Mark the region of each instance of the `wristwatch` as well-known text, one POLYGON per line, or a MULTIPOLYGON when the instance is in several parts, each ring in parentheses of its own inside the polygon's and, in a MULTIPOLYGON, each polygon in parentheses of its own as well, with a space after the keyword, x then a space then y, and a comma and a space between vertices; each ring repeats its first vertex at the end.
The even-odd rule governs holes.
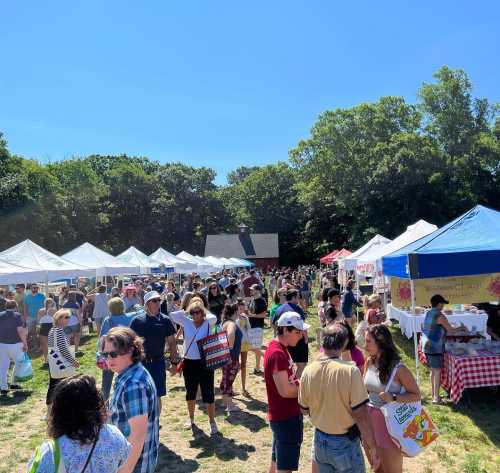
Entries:
POLYGON ((397 395, 393 393, 392 396, 392 400, 395 402, 397 399, 397 395))

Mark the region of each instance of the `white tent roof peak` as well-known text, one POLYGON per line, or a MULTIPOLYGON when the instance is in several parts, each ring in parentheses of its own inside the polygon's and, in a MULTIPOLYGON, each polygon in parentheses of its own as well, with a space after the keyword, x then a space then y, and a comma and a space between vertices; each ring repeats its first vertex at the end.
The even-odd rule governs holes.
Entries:
POLYGON ((70 261, 96 270, 96 276, 111 276, 125 274, 138 274, 140 270, 139 266, 134 266, 133 264, 127 263, 100 249, 88 242, 86 242, 62 256, 64 258, 70 261))
POLYGON ((28 239, 0 253, 0 259, 12 264, 39 271, 43 271, 46 280, 51 280, 65 278, 72 278, 80 276, 92 277, 96 272, 86 267, 69 261, 47 250, 28 239))
POLYGON ((198 265, 184 260, 174 255, 163 248, 159 247, 155 252, 150 255, 150 259, 151 258, 160 262, 166 266, 174 268, 174 272, 180 274, 186 273, 197 272, 198 270, 198 265))
POLYGON ((151 268, 159 267, 161 263, 160 261, 157 261, 151 258, 144 253, 139 250, 134 246, 130 246, 129 248, 117 256, 116 258, 127 263, 137 266, 141 268, 141 273, 151 273, 151 268))

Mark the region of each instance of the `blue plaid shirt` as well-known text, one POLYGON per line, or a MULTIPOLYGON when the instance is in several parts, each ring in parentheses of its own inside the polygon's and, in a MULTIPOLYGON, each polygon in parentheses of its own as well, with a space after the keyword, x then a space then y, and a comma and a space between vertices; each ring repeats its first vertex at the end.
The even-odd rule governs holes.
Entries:
POLYGON ((118 375, 114 384, 114 390, 109 402, 110 423, 118 427, 121 432, 128 438, 130 434, 130 428, 128 420, 136 416, 147 415, 148 419, 148 427, 143 450, 133 471, 135 473, 154 473, 157 463, 159 443, 159 415, 156 389, 152 377, 139 361, 118 375))

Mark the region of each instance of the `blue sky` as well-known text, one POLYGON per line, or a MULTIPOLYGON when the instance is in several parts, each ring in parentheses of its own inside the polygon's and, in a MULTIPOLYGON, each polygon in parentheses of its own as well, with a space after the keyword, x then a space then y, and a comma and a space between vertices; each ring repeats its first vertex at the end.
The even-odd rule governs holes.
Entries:
POLYGON ((432 73, 442 65, 465 69, 475 85, 475 94, 500 102, 500 3, 496 1, 355 1, 351 2, 327 1, 159 1, 16 1, 0 0, 0 129, 6 136, 11 152, 48 161, 95 153, 141 155, 164 162, 180 161, 197 166, 209 166, 217 169, 219 183, 224 183, 226 173, 240 165, 258 165, 287 159, 288 151, 307 135, 319 112, 375 100, 384 95, 402 95, 412 102, 422 81, 432 81, 432 73))

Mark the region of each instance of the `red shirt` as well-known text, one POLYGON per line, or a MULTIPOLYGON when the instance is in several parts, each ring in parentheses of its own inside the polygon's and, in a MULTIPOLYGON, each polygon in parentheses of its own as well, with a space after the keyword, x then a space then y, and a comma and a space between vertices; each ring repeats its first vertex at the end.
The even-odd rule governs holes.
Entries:
POLYGON ((251 297, 250 288, 253 284, 260 284, 260 280, 254 275, 249 275, 242 280, 243 289, 245 298, 246 297, 251 297))
POLYGON ((285 420, 300 415, 300 409, 297 398, 284 398, 279 393, 273 378, 273 374, 280 371, 286 371, 288 375, 289 380, 298 386, 299 382, 295 372, 295 367, 287 348, 278 341, 274 339, 269 344, 264 356, 264 370, 268 402, 268 417, 270 421, 276 421, 285 420))

